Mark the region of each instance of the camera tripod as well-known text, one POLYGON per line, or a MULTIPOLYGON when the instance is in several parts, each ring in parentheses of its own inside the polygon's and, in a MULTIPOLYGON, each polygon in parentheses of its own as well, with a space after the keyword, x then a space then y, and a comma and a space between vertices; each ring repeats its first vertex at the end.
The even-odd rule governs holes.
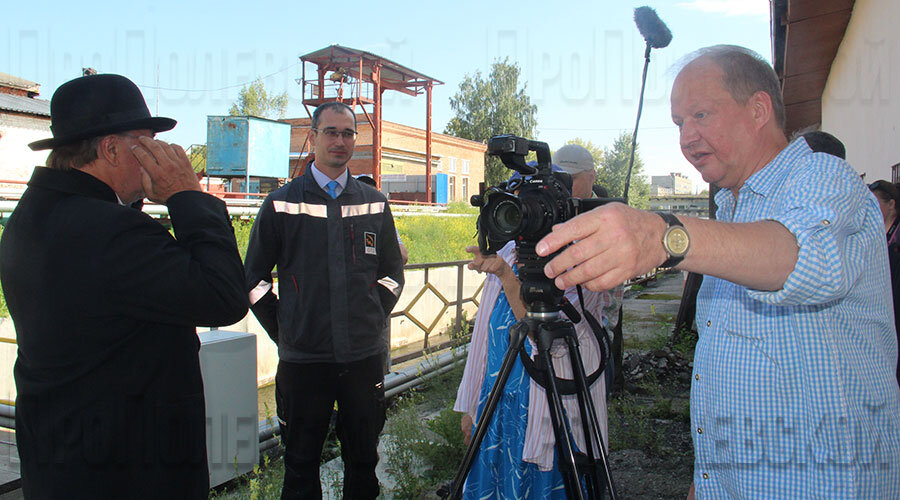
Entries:
MULTIPOLYGON (((546 312, 530 312, 510 330, 510 342, 497 377, 481 415, 473 437, 452 485, 451 500, 461 499, 465 481, 473 464, 515 362, 516 354, 520 355, 527 371, 532 378, 545 388, 555 439, 559 463, 568 499, 600 499, 607 486, 612 500, 617 499, 598 421, 589 389, 590 384, 585 374, 574 325, 569 321, 560 319, 558 311, 546 312), (585 439, 585 451, 576 451, 569 422, 565 414, 561 395, 576 393, 585 439), (557 380, 550 353, 553 342, 558 339, 564 340, 567 346, 573 371, 573 380, 557 380), (529 335, 536 340, 537 353, 533 364, 524 347, 524 342, 529 335)), ((607 358, 599 333, 595 330, 601 345, 601 369, 607 358)), ((572 307, 569 316, 578 315, 572 307)), ((600 327, 595 321, 590 321, 592 327, 600 327)), ((598 369, 595 376, 603 370, 598 369)))

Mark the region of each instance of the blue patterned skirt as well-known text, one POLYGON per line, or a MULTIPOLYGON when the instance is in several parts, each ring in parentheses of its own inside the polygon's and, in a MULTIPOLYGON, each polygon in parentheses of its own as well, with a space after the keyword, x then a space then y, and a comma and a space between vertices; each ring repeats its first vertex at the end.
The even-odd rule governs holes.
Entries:
MULTIPOLYGON (((522 457, 528 417, 530 379, 517 357, 504 390, 467 479, 464 490, 464 498, 473 500, 545 498, 565 500, 566 494, 555 454, 553 470, 544 472, 535 464, 523 462, 522 457)), ((488 331, 488 345, 485 376, 480 394, 478 412, 480 417, 509 345, 509 329, 515 324, 516 320, 505 294, 501 291, 491 315, 488 331)), ((526 342, 526 349, 530 350, 530 344, 526 342)))

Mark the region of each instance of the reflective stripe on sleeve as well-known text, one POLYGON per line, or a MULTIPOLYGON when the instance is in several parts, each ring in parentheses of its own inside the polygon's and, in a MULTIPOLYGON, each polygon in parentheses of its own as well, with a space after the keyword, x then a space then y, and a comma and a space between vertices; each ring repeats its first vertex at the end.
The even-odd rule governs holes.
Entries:
POLYGON ((272 289, 272 284, 263 280, 261 280, 256 287, 249 292, 249 298, 251 307, 257 302, 267 293, 272 289))
POLYGON ((400 286, 397 282, 388 276, 386 276, 376 281, 381 285, 388 289, 394 295, 399 297, 400 291, 401 291, 400 286))

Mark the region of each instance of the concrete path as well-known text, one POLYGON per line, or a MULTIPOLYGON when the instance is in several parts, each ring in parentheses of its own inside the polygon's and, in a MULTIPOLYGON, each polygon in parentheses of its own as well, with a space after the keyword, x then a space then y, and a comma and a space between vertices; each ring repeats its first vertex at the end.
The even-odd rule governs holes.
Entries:
POLYGON ((623 334, 626 339, 645 340, 650 340, 661 333, 666 334, 670 333, 679 309, 686 273, 682 272, 674 272, 661 275, 655 280, 646 283, 641 291, 631 290, 626 293, 624 303, 623 334))

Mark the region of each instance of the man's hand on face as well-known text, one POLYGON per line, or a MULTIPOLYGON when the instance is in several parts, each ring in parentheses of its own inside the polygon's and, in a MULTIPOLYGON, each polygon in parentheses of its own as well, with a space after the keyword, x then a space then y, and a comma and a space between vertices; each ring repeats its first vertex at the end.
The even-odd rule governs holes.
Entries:
POLYGON ((583 283, 589 290, 598 291, 609 290, 635 276, 648 272, 666 260, 667 255, 662 244, 662 238, 666 228, 665 222, 656 214, 632 208, 620 203, 611 203, 579 215, 564 223, 554 226, 553 230, 538 243, 536 250, 539 255, 548 256, 571 242, 575 242, 545 265, 545 274, 550 278, 555 278, 555 285, 562 290, 583 283))
POLYGON ((145 137, 139 137, 140 145, 132 145, 132 151, 142 167, 142 184, 146 197, 156 203, 165 203, 173 194, 188 190, 197 191, 201 190, 199 181, 184 151, 180 146, 145 137))

